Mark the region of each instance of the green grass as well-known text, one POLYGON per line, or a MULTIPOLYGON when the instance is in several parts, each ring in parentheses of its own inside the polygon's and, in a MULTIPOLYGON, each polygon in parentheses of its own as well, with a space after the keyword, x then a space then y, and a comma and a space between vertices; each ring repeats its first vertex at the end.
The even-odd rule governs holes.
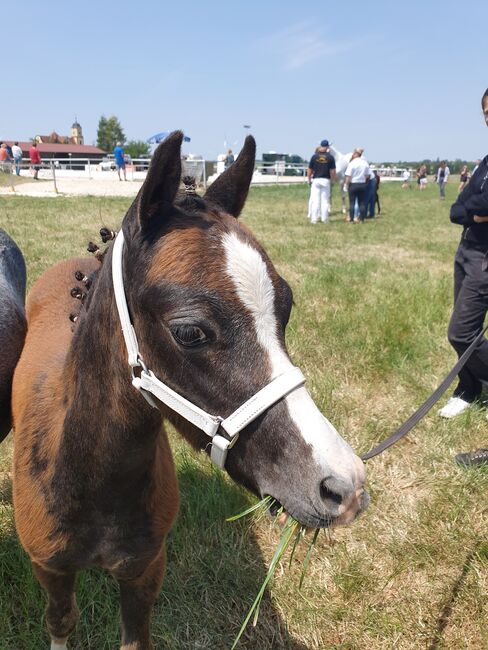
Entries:
MULTIPOLYGON (((487 504, 488 472, 459 470, 452 462, 454 452, 488 444, 485 410, 475 409, 453 421, 440 421, 433 411, 397 446, 368 463, 368 486, 373 500, 369 509, 353 526, 319 535, 302 589, 298 587, 308 544, 298 546, 289 568, 286 554, 265 594, 256 628, 248 627, 238 647, 303 650, 462 649, 488 648, 487 600, 488 596, 487 504)), ((319 407, 358 451, 364 451, 386 436, 416 409, 456 360, 445 338, 452 300, 452 261, 461 229, 450 224, 447 211, 456 194, 457 183, 448 184, 446 203, 439 202, 437 187, 431 184, 424 193, 385 183, 381 187, 382 217, 363 226, 351 226, 335 210, 331 224, 311 226, 306 220, 308 194, 306 186, 252 188, 242 219, 251 227, 294 290, 295 306, 287 333, 289 352, 308 378, 308 386, 319 407)), ((265 577, 281 534, 269 518, 248 518, 229 523, 224 520, 255 502, 172 433, 183 506, 168 543, 168 573, 154 612, 152 628, 157 649, 229 649, 265 577)), ((25 251, 30 285, 49 265, 67 256, 83 255, 87 240, 96 238, 100 225, 117 227, 129 204, 129 199, 83 198, 34 199, 12 196, 0 197, 0 223, 25 251)), ((31 574, 29 563, 17 542, 13 526, 10 479, 11 439, 0 446, 0 649, 27 650, 49 647, 43 620, 44 597, 31 574)), ((79 577, 78 598, 82 616, 69 648, 98 650, 118 647, 118 598, 113 580, 95 570, 79 577)))

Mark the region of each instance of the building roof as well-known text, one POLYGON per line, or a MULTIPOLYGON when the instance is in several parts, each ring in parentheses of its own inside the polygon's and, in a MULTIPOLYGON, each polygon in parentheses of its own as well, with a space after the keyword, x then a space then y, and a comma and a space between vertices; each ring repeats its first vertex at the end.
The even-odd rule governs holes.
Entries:
MULTIPOLYGON (((79 155, 81 157, 87 157, 91 155, 105 155, 105 151, 95 146, 91 145, 68 144, 38 143, 37 148, 41 155, 44 153, 47 154, 65 154, 70 153, 79 155)), ((32 145, 32 141, 19 141, 19 145, 23 152, 27 154, 32 145)), ((16 141, 12 140, 2 140, 0 137, 0 140, 11 146, 16 141)))

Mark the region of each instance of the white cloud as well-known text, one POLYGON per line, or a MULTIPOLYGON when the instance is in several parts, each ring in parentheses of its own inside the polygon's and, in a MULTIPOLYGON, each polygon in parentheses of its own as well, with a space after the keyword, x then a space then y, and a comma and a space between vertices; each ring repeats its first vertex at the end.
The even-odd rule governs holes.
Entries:
POLYGON ((284 68, 288 70, 296 70, 311 62, 329 57, 349 51, 358 45, 357 41, 342 41, 325 38, 320 29, 307 20, 291 26, 283 30, 260 39, 260 43, 265 46, 281 59, 284 68))

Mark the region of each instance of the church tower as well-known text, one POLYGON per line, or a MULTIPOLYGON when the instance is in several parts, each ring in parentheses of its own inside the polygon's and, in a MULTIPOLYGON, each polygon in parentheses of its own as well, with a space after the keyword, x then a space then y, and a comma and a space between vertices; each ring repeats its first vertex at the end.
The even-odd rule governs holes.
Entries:
POLYGON ((75 120, 71 128, 71 138, 73 143, 82 145, 84 144, 84 140, 82 132, 82 128, 75 116, 75 120))

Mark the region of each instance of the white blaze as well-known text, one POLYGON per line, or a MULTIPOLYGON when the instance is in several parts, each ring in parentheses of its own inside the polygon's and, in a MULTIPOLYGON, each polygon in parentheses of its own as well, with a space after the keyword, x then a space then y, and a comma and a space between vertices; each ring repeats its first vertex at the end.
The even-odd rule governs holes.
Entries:
MULTIPOLYGON (((223 235, 223 243, 226 254, 226 270, 232 280, 240 300, 253 317, 258 341, 268 358, 271 369, 270 380, 290 369, 293 365, 281 345, 277 335, 277 321, 274 308, 274 288, 265 263, 259 252, 233 233, 223 235)), ((338 475, 355 482, 357 471, 357 461, 352 449, 339 435, 335 428, 320 412, 305 388, 298 388, 284 399, 290 416, 305 441, 312 447, 314 459, 321 468, 324 478, 333 474, 338 475)))

